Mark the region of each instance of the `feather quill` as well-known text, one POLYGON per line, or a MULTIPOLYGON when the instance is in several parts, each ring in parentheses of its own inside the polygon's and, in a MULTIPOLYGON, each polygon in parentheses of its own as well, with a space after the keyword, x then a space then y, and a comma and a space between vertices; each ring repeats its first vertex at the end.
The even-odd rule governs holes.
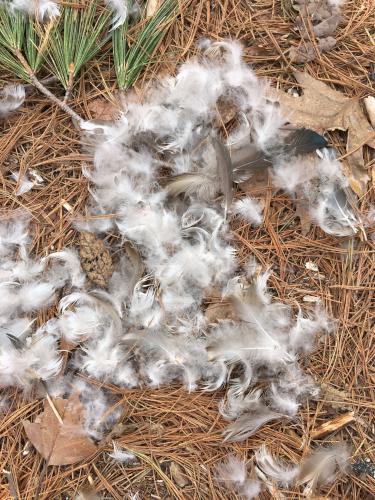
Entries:
POLYGON ((197 195, 198 199, 209 200, 213 198, 218 191, 218 185, 217 180, 204 174, 196 173, 184 173, 173 177, 169 180, 165 188, 165 189, 169 196, 175 197, 184 194, 187 196, 197 195))
POLYGON ((227 149, 219 139, 215 138, 212 139, 216 155, 217 167, 219 176, 221 183, 221 188, 224 195, 224 218, 226 218, 227 213, 231 203, 233 199, 233 169, 231 159, 227 149))

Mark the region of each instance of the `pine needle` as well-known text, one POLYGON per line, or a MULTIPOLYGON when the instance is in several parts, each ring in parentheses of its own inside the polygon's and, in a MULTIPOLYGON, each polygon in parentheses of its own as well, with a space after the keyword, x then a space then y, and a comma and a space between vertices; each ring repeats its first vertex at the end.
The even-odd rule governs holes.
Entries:
POLYGON ((120 26, 112 32, 113 55, 114 61, 114 65, 117 79, 118 87, 122 90, 126 88, 127 72, 127 68, 126 63, 128 51, 127 40, 127 33, 129 24, 127 19, 124 24, 120 26))
POLYGON ((26 18, 21 12, 10 12, 4 7, 0 7, 0 64, 20 78, 24 80, 29 80, 27 74, 15 55, 19 51, 21 51, 25 38, 25 32, 26 18))
POLYGON ((121 90, 127 89, 134 84, 139 75, 146 65, 150 63, 154 51, 162 39, 171 23, 178 12, 177 8, 180 2, 177 0, 165 0, 152 18, 144 25, 133 44, 128 50, 126 47, 126 34, 128 26, 125 22, 124 26, 117 28, 113 34, 113 43, 114 63, 117 77, 118 85, 121 90))
POLYGON ((111 14, 109 10, 103 9, 97 15, 97 0, 92 0, 88 5, 82 8, 66 7, 63 11, 60 21, 54 28, 51 33, 49 42, 47 64, 66 90, 72 84, 75 77, 77 76, 83 65, 93 58, 105 44, 110 37, 105 33, 111 14))

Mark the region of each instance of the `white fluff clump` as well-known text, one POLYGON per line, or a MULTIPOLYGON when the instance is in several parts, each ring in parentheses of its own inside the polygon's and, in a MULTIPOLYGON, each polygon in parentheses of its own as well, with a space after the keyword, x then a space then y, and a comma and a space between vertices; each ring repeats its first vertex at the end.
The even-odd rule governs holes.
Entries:
MULTIPOLYGON (((60 321, 65 335, 82 343, 82 351, 75 363, 91 376, 129 387, 143 382, 153 387, 180 381, 189 390, 195 390, 201 381, 208 391, 229 384, 228 400, 220 409, 232 423, 226 437, 229 441, 244 439, 265 423, 281 417, 294 415, 307 391, 287 383, 290 364, 297 368, 299 350, 290 344, 290 333, 294 326, 290 308, 273 302, 266 288, 269 273, 262 274, 252 283, 242 283, 236 271, 235 250, 230 244, 224 206, 217 198, 221 188, 218 182, 217 159, 211 136, 218 98, 230 95, 248 122, 247 132, 265 151, 277 139, 282 121, 277 109, 266 103, 263 84, 242 60, 242 49, 238 43, 220 42, 207 44, 203 56, 183 64, 175 76, 164 79, 147 93, 142 103, 130 102, 119 120, 103 129, 102 135, 90 133, 90 126, 84 129, 94 155, 94 168, 83 171, 92 183, 92 215, 117 214, 111 225, 125 241, 131 241, 144 262, 144 269, 132 287, 119 285, 120 268, 109 290, 123 316, 116 321, 108 312, 100 309, 103 320, 90 331, 78 325, 82 304, 75 304, 75 311, 66 311, 60 321), (208 327, 205 321, 203 303, 206 293, 214 287, 225 291, 237 315, 237 321, 223 322, 208 327), (285 382, 259 396, 257 404, 252 406, 245 394, 252 388, 260 375, 268 377, 270 383, 285 376, 285 382), (159 174, 161 167, 170 169, 172 184, 160 183, 159 174), (281 407, 279 394, 288 395, 289 408, 281 407), (209 189, 199 186, 213 179, 215 186, 209 189), (192 188, 191 177, 205 180, 192 188), (173 175, 183 175, 178 179, 179 185, 173 183, 173 175), (236 367, 242 374, 234 377, 236 367)), ((253 223, 261 223, 261 210, 250 197, 235 204, 234 209, 253 223)), ((82 311, 83 319, 89 311, 82 311)))
POLYGON ((20 11, 25 13, 31 16, 34 16, 40 21, 52 20, 60 15, 60 9, 58 5, 55 1, 49 0, 11 0, 9 7, 12 10, 20 11))
POLYGON ((313 451, 311 455, 307 457, 302 461, 299 474, 297 480, 297 484, 305 485, 304 494, 309 496, 320 487, 330 484, 336 479, 340 472, 344 473, 347 469, 349 465, 350 452, 348 447, 344 444, 340 444, 326 448, 320 447, 313 451))
POLYGON ((290 465, 282 464, 274 458, 271 454, 267 449, 265 445, 264 445, 256 451, 255 456, 256 463, 258 468, 270 479, 280 485, 285 487, 289 486, 294 483, 298 474, 299 474, 300 468, 298 465, 290 465))
POLYGON ((132 14, 137 11, 137 3, 132 0, 105 0, 106 5, 113 11, 114 15, 112 23, 111 31, 114 30, 125 23, 130 14, 132 14))
POLYGON ((258 202, 253 199, 249 197, 246 197, 236 201, 233 205, 233 212, 237 215, 241 216, 245 220, 251 224, 256 225, 261 225, 263 218, 262 213, 262 209, 258 202))
POLYGON ((114 460, 118 462, 127 464, 137 462, 137 460, 136 456, 132 453, 122 449, 114 442, 113 443, 113 452, 109 454, 109 457, 113 458, 114 460))
MULTIPOLYGON (((0 223, 0 290, 2 294, 2 299, 0 303, 0 385, 16 385, 27 388, 37 379, 46 380, 54 377, 59 373, 61 366, 61 358, 58 347, 58 342, 60 335, 59 324, 57 320, 51 320, 35 331, 35 321, 37 313, 49 307, 55 299, 56 291, 64 286, 69 282, 71 269, 66 269, 63 276, 52 266, 46 269, 47 259, 35 260, 29 256, 28 217, 22 213, 15 213, 14 216, 0 223)), ((71 255, 67 249, 64 255, 71 255)))
POLYGON ((232 455, 230 455, 225 462, 220 463, 216 468, 216 472, 217 480, 225 485, 229 490, 247 499, 252 499, 257 497, 261 491, 261 483, 256 479, 249 479, 246 462, 232 455))
MULTIPOLYGON (((82 272, 78 255, 67 248, 39 260, 32 259, 28 254, 26 224, 20 219, 0 226, 0 285, 3 299, 0 303, 0 380, 25 386, 38 378, 51 378, 58 372, 60 359, 56 341, 61 338, 76 346, 67 369, 79 370, 94 379, 128 388, 142 386, 157 387, 178 382, 191 392, 201 385, 207 390, 229 387, 219 411, 231 422, 224 436, 227 441, 243 440, 255 433, 261 426, 276 419, 293 417, 306 397, 316 395, 314 385, 299 369, 299 357, 314 348, 314 337, 328 329, 328 322, 320 313, 295 316, 290 306, 274 301, 267 288, 271 270, 261 273, 253 262, 240 275, 226 219, 227 202, 221 194, 229 191, 219 171, 215 148, 217 132, 213 126, 218 99, 229 96, 236 104, 246 125, 246 134, 264 150, 271 149, 279 135, 282 118, 264 96, 264 85, 243 61, 241 45, 230 42, 205 44, 204 54, 181 65, 175 77, 167 77, 153 86, 141 103, 129 100, 119 120, 102 127, 87 121, 84 126, 84 139, 94 158, 93 169, 83 168, 91 184, 87 219, 80 227, 96 233, 110 231, 114 235, 113 254, 119 256, 107 289, 93 289, 82 272), (60 300, 58 318, 47 323, 49 335, 33 330, 33 320, 38 311, 50 305, 63 286, 65 295, 60 300), (210 321, 206 315, 206 302, 214 290, 232 309, 232 320, 210 321), (192 187, 191 176, 203 180, 197 183, 192 187), (256 388, 261 378, 263 390, 256 388)), ((95 425, 110 404, 101 393, 97 397, 83 386, 89 412, 87 428, 92 435, 100 435, 104 429, 95 425)), ((233 211, 252 223, 261 223, 261 209, 250 197, 234 203, 233 211)), ((336 163, 328 159, 319 167, 331 185, 340 181, 336 163)), ((240 490, 250 498, 259 488, 257 482, 244 480, 240 490)), ((314 199, 321 200, 324 186, 314 191, 314 199)))
POLYGON ((354 200, 350 194, 349 183, 341 168, 340 162, 336 158, 335 151, 325 148, 321 153, 321 157, 314 160, 304 159, 281 160, 278 164, 273 166, 272 174, 275 185, 285 190, 298 198, 303 197, 307 202, 308 209, 311 217, 326 233, 339 236, 355 235, 362 223, 356 209, 354 200))
POLYGON ((23 387, 28 387, 35 380, 45 380, 57 376, 61 368, 62 360, 58 350, 58 336, 48 329, 47 325, 38 330, 32 336, 27 338, 23 344, 16 346, 11 342, 5 346, 0 346, 0 386, 6 386, 17 385, 23 387))
POLYGON ((25 89, 23 85, 7 85, 1 89, 0 94, 0 118, 4 118, 8 116, 14 112, 20 107, 21 107, 25 99, 25 89))

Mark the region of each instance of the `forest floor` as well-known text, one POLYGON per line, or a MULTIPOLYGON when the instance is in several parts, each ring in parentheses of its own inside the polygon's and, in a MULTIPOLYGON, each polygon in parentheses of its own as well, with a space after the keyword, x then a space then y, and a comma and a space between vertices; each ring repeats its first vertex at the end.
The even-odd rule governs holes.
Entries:
MULTIPOLYGON (((374 333, 375 247, 370 240, 331 237, 316 227, 300 220, 290 197, 268 185, 254 185, 246 191, 252 196, 264 198, 265 222, 256 229, 238 221, 231 229, 241 263, 253 254, 264 267, 272 266, 271 289, 276 298, 293 306, 318 297, 337 322, 336 332, 322 341, 315 352, 303 362, 304 368, 322 389, 319 398, 303 406, 294 420, 266 425, 256 435, 241 443, 223 443, 221 433, 226 425, 216 410, 222 394, 188 393, 181 388, 123 390, 108 386, 123 407, 122 425, 100 444, 99 451, 87 462, 65 467, 45 467, 44 461, 28 443, 21 423, 40 412, 42 403, 37 394, 25 394, 15 389, 8 391, 12 405, 0 422, 0 472, 8 470, 19 500, 46 499, 74 499, 79 492, 97 491, 105 498, 125 499, 138 492, 140 499, 226 499, 236 497, 216 485, 213 466, 231 452, 248 458, 264 442, 274 452, 295 462, 312 447, 344 440, 352 445, 352 462, 366 459, 375 464, 374 429, 374 333), (113 436, 142 455, 137 465, 127 467, 108 458, 113 436), (355 418, 350 424, 326 436, 315 438, 314 431, 323 423, 354 411, 355 418), (185 477, 183 481, 171 472, 171 463, 178 464, 185 477), (308 262, 314 262, 318 273, 305 266, 308 262)), ((196 43, 202 37, 218 40, 230 37, 242 41, 246 61, 251 64, 257 74, 286 90, 296 85, 292 70, 301 69, 352 98, 375 95, 375 11, 373 0, 349 0, 343 9, 343 23, 337 30, 335 48, 302 65, 291 64, 288 49, 302 43, 293 21, 294 14, 289 0, 193 0, 173 24, 155 54, 156 60, 137 81, 135 92, 142 94, 156 75, 173 73, 178 65, 196 52, 196 43)), ((76 215, 83 215, 88 193, 88 182, 81 172, 81 164, 91 159, 81 151, 79 132, 71 125, 71 119, 37 92, 33 92, 20 113, 1 126, 0 147, 1 182, 0 187, 0 206, 6 211, 22 208, 31 213, 33 229, 33 253, 43 255, 77 243, 77 233, 72 224, 76 215), (7 174, 16 167, 24 172, 32 168, 38 170, 44 181, 42 185, 20 197, 15 195, 15 183, 7 174)), ((114 73, 107 57, 100 57, 84 69, 74 89, 71 104, 83 117, 97 117, 97 100, 110 99, 115 87, 114 73)), ((361 500, 375 496, 375 479, 369 474, 358 474, 353 471, 325 489, 320 498, 361 500)), ((363 210, 374 204, 375 170, 372 151, 365 149, 365 161, 371 181, 360 201, 363 210)), ((329 132, 326 137, 342 156, 346 153, 345 132, 329 132)), ((4 475, 0 482, 0 500, 11 499, 14 495, 4 475)), ((281 491, 287 499, 301 498, 301 491, 281 491)), ((40 324, 55 313, 53 309, 37 318, 40 324)), ((0 77, 2 83, 12 81, 4 72, 0 77)), ((64 95, 57 84, 51 89, 58 95, 64 95)), ((271 498, 266 491, 261 498, 271 498)))

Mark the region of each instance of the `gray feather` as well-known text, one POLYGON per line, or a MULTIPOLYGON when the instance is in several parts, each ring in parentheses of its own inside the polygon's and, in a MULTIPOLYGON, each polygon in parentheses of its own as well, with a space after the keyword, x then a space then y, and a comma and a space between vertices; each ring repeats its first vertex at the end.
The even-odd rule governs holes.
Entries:
POLYGON ((221 181, 221 185, 222 191, 224 195, 225 211, 225 218, 228 211, 229 207, 232 202, 233 198, 233 171, 232 162, 229 153, 227 149, 221 141, 216 138, 213 138, 213 143, 216 155, 218 173, 221 181))

